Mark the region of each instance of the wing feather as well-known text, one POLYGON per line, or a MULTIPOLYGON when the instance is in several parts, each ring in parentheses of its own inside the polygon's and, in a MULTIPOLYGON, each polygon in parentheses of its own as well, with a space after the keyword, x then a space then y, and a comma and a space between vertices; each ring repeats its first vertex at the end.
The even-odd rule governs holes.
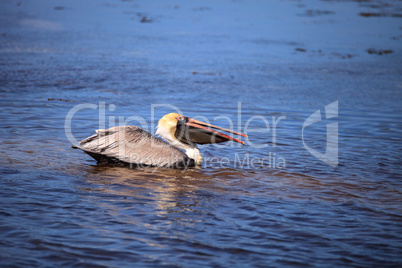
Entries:
POLYGON ((189 158, 184 152, 160 139, 155 137, 137 126, 117 126, 104 130, 96 130, 97 134, 89 137, 81 141, 77 147, 87 153, 99 162, 133 164, 138 166, 176 167, 180 168, 193 165, 193 160, 189 158))

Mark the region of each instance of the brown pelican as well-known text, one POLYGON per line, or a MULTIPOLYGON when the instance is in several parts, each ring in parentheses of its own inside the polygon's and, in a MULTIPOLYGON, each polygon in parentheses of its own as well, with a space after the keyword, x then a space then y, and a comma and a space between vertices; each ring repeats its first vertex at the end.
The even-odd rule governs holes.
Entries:
POLYGON ((232 141, 244 144, 244 142, 230 136, 222 133, 216 130, 223 131, 237 135, 248 137, 244 134, 240 133, 203 122, 175 113, 168 113, 159 120, 156 134, 168 142, 166 142, 154 136, 137 126, 118 126, 103 130, 97 130, 95 135, 89 137, 79 142, 79 146, 71 146, 82 150, 100 163, 119 165, 164 167, 167 168, 177 168, 198 167, 201 165, 202 159, 200 152, 196 144, 204 144, 219 143, 228 141, 232 141))

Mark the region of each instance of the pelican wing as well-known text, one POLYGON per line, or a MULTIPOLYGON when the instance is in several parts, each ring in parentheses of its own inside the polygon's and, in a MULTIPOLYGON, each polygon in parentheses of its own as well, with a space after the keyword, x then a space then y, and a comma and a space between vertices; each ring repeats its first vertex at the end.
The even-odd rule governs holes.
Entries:
POLYGON ((184 152, 160 139, 153 136, 139 127, 135 126, 118 126, 103 130, 96 130, 97 134, 89 137, 81 141, 79 146, 73 146, 73 148, 79 148, 91 156, 100 163, 119 163, 132 164, 136 166, 146 166, 169 167, 183 168, 193 165, 192 161, 184 152))

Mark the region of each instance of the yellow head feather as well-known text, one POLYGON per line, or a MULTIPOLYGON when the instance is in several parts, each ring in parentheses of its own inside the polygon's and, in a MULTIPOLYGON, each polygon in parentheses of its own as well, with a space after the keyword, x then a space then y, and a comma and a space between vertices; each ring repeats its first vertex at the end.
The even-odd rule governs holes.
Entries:
POLYGON ((177 113, 170 113, 165 115, 159 120, 157 128, 162 127, 170 132, 171 136, 174 137, 174 133, 175 133, 178 120, 176 118, 181 115, 177 113))

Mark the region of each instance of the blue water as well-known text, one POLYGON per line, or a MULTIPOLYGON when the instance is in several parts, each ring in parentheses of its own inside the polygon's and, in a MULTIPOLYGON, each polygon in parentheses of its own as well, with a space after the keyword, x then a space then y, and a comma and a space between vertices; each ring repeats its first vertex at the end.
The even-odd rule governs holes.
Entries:
POLYGON ((246 267, 324 267, 396 267, 402 264, 402 180, 401 172, 402 130, 401 6, 400 2, 318 1, 217 2, 155 1, 57 1, 3 1, 0 14, 0 265, 6 267, 52 267, 57 266, 138 267, 246 267), (71 119, 71 130, 75 140, 86 138, 103 124, 107 127, 121 123, 139 125, 153 134, 158 120, 165 113, 176 112, 247 133, 246 145, 200 146, 204 160, 203 169, 186 171, 124 168, 98 166, 94 160, 80 151, 72 149, 65 130, 66 117, 72 108, 88 103, 96 109, 80 109, 71 119), (314 157, 302 143, 324 155, 327 141, 326 126, 338 122, 338 163, 334 167, 314 157), (338 101, 338 117, 326 119, 325 106, 338 101), (319 109, 322 120, 302 130, 307 118, 319 109), (367 53, 369 49, 393 52, 380 55, 367 53), (375 14, 368 18, 359 13, 375 14))

